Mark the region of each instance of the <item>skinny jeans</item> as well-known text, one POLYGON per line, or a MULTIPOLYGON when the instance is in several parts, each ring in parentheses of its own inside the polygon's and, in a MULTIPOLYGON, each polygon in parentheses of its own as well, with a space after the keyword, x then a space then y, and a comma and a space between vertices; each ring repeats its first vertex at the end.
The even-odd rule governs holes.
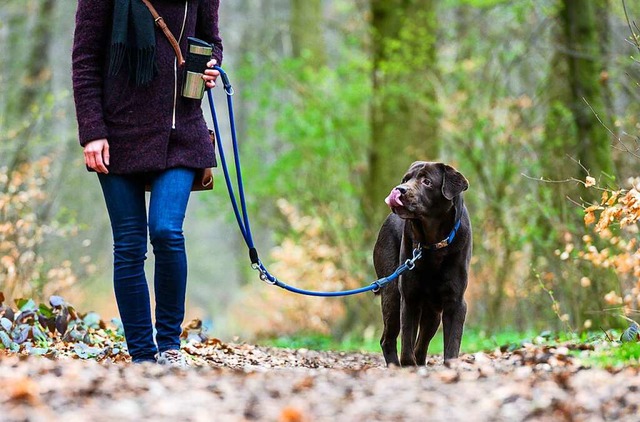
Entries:
POLYGON ((195 176, 195 169, 173 168, 161 172, 129 175, 98 174, 111 224, 113 239, 113 280, 116 299, 125 334, 127 346, 133 362, 155 361, 156 353, 180 348, 181 325, 184 318, 187 275, 187 262, 183 229, 184 218, 192 184, 195 176), (154 340, 149 289, 144 269, 147 251, 147 232, 149 237, 155 259, 154 283, 155 301, 155 323, 156 335, 154 340), (151 186, 148 217, 146 207, 145 186, 149 182, 151 186))

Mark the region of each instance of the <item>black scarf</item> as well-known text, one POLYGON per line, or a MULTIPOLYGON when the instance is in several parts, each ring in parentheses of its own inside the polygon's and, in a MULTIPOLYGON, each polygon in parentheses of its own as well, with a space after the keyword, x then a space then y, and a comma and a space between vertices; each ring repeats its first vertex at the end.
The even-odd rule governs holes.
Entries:
POLYGON ((114 7, 110 52, 109 74, 113 76, 118 74, 126 58, 130 76, 130 80, 138 86, 144 86, 149 84, 153 78, 156 70, 155 58, 156 48, 155 29, 152 15, 149 10, 141 0, 115 0, 114 7))

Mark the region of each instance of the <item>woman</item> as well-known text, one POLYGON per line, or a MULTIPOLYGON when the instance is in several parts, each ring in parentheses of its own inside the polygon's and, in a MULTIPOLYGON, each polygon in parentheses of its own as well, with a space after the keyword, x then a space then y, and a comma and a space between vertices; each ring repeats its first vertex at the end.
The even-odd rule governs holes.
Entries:
MULTIPOLYGON (((180 351, 181 324, 184 317, 187 265, 182 227, 191 187, 197 170, 214 166, 215 156, 199 101, 181 97, 183 69, 177 62, 175 51, 161 30, 156 28, 151 13, 141 0, 78 0, 73 51, 73 84, 80 143, 83 147, 86 166, 98 174, 111 223, 114 242, 114 290, 132 362, 149 361, 183 367, 187 364, 180 351), (144 271, 147 248, 147 226, 155 258, 154 276, 156 337, 154 342, 149 293, 144 271), (145 185, 151 185, 148 220, 145 199, 145 185)), ((218 28, 218 0, 150 0, 179 43, 182 53, 186 52, 187 37, 193 36, 213 44, 212 60, 207 65, 211 68, 222 60, 222 46, 218 28)), ((209 68, 203 77, 208 88, 213 88, 219 72, 209 68)))

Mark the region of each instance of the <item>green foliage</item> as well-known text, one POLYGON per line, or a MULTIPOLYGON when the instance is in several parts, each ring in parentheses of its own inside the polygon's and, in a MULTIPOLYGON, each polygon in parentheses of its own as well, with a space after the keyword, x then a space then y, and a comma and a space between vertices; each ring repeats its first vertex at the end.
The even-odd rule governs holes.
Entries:
MULTIPOLYGON (((101 361, 122 362, 130 360, 127 351, 123 325, 119 319, 113 318, 108 325, 96 312, 81 313, 59 296, 51 296, 47 304, 42 303, 38 305, 32 298, 22 298, 15 300, 16 308, 5 303, 5 296, 0 291, 0 351, 11 354, 16 353, 21 355, 42 356, 53 358, 68 357, 101 361)), ((195 319, 184 325, 180 340, 191 360, 201 360, 208 354, 215 354, 214 349, 228 348, 218 339, 209 337, 200 319, 195 319)))
MULTIPOLYGON (((369 267, 369 246, 364 244, 364 229, 360 200, 362 196, 362 178, 365 172, 369 137, 368 106, 371 98, 370 65, 363 51, 348 45, 335 54, 333 62, 319 69, 304 57, 286 59, 264 66, 262 56, 248 56, 246 65, 241 70, 243 100, 250 104, 249 125, 244 144, 243 169, 247 192, 253 208, 251 214, 256 221, 265 222, 273 232, 277 245, 288 239, 295 243, 301 240, 301 234, 283 213, 278 212, 275 205, 285 199, 305 219, 314 219, 322 222, 318 238, 331 247, 347 252, 336 255, 334 262, 338 270, 349 271, 350 279, 363 280, 369 267)), ((296 263, 297 274, 306 274, 305 267, 312 251, 296 263)))
MULTIPOLYGON (((570 352, 571 356, 578 359, 583 365, 607 368, 619 368, 625 366, 640 366, 640 342, 636 341, 625 343, 617 341, 622 332, 617 330, 610 330, 605 333, 601 332, 584 332, 579 335, 570 333, 545 331, 540 333, 530 331, 524 332, 505 330, 490 334, 483 330, 474 328, 466 328, 463 336, 461 348, 461 353, 493 352, 498 350, 502 353, 508 353, 528 347, 551 348, 566 347, 570 352)), ((365 339, 361 336, 353 335, 340 340, 330 336, 317 334, 299 334, 301 335, 262 340, 266 345, 285 348, 318 350, 381 352, 377 337, 365 339)), ((429 354, 443 354, 442 334, 441 329, 435 336, 429 348, 429 354)))
MULTIPOLYGON (((303 333, 293 336, 285 336, 261 341, 269 346, 288 348, 305 348, 315 350, 353 351, 380 352, 379 338, 370 336, 366 338, 362 335, 352 334, 345 336, 342 340, 331 336, 314 333, 303 333)), ((492 334, 480 329, 466 328, 462 340, 461 351, 465 353, 473 353, 481 351, 490 351, 505 345, 521 345, 526 338, 534 338, 533 332, 524 333, 506 330, 492 334)), ((438 330, 429 347, 429 354, 442 354, 444 349, 442 330, 438 330)))
POLYGON ((325 350, 348 351, 352 350, 375 351, 375 344, 371 342, 367 342, 363 341, 359 342, 345 342, 337 341, 331 336, 314 333, 305 334, 301 333, 294 336, 286 336, 270 339, 265 339, 260 342, 264 344, 273 347, 297 349, 303 348, 313 350, 325 350))
MULTIPOLYGON (((531 59, 527 54, 528 27, 519 23, 518 14, 534 21, 539 13, 535 4, 527 3, 498 10, 475 11, 465 9, 457 27, 446 29, 444 53, 440 58, 444 94, 439 97, 444 110, 442 122, 443 153, 441 159, 455 165, 470 181, 469 191, 465 193, 465 200, 470 210, 474 229, 474 269, 470 287, 474 300, 483 304, 471 309, 470 320, 495 328, 505 325, 508 314, 516 317, 508 323, 525 330, 531 323, 517 317, 532 311, 517 309, 533 305, 532 300, 524 300, 536 287, 527 277, 529 258, 526 251, 534 241, 547 239, 549 233, 535 221, 543 213, 536 191, 546 191, 548 187, 529 181, 523 174, 539 174, 543 171, 535 147, 543 142, 542 109, 535 100, 536 90, 528 87, 513 88, 524 80, 533 86, 541 83, 546 74, 528 66, 531 59), (494 19, 490 27, 473 24, 480 19, 494 19), (511 42, 502 43, 506 33, 511 42), (483 41, 471 43, 471 39, 483 41)), ((538 37, 550 36, 548 32, 541 32, 538 37)))
POLYGON ((519 349, 524 344, 534 344, 539 346, 556 347, 566 347, 570 350, 573 357, 579 359, 580 363, 586 367, 617 368, 632 366, 640 366, 640 343, 637 338, 633 341, 625 342, 619 341, 624 332, 614 329, 603 332, 593 332, 585 331, 579 334, 575 334, 563 332, 554 333, 548 331, 522 340, 503 345, 501 349, 507 351, 519 349))
POLYGON ((285 197, 306 213, 317 208, 317 204, 352 204, 360 192, 358 187, 368 138, 367 103, 370 95, 367 62, 355 58, 337 63, 335 68, 316 68, 308 65, 304 59, 286 59, 276 64, 261 67, 253 60, 249 60, 250 65, 245 67, 242 76, 251 88, 242 93, 245 99, 257 105, 250 117, 250 128, 246 146, 251 152, 244 161, 246 165, 247 179, 261 181, 251 185, 251 194, 258 198, 285 197))
POLYGON ((479 8, 491 8, 509 3, 513 3, 508 0, 447 0, 443 3, 448 7, 469 6, 479 8))
POLYGON ((5 300, 3 293, 0 293, 0 349, 34 355, 43 355, 48 357, 67 356, 76 356, 83 359, 95 358, 100 359, 110 358, 117 360, 125 359, 124 331, 120 322, 114 319, 110 328, 101 320, 99 315, 93 312, 83 314, 76 312, 75 308, 58 296, 51 296, 48 305, 43 303, 39 305, 32 299, 19 298, 15 300, 16 308, 2 304, 5 300))
POLYGON ((430 118, 439 116, 437 104, 434 100, 434 84, 438 81, 434 74, 437 69, 436 62, 436 19, 435 8, 431 7, 424 10, 414 10, 402 16, 395 25, 381 28, 378 30, 393 32, 379 34, 375 41, 381 43, 382 53, 375 64, 378 81, 376 88, 376 101, 383 102, 385 110, 396 111, 407 106, 421 109, 425 107, 429 112, 430 118))
POLYGON ((635 342, 633 343, 624 343, 619 345, 617 344, 599 350, 582 358, 585 364, 593 366, 609 368, 618 368, 624 366, 640 366, 640 343, 635 342))

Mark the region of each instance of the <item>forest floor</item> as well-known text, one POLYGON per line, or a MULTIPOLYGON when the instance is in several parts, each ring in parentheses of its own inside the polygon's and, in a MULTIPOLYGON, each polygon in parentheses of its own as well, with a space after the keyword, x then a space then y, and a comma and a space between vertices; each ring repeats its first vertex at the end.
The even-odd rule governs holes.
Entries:
POLYGON ((605 370, 585 367, 569 348, 527 345, 514 350, 467 354, 446 366, 438 356, 429 359, 427 366, 419 368, 386 368, 380 353, 331 352, 270 348, 244 344, 226 344, 213 339, 205 343, 187 345, 183 349, 192 366, 184 370, 151 364, 134 365, 126 362, 119 362, 15 355, 0 350, 0 419, 4 421, 169 421, 248 421, 255 420, 295 422, 304 421, 557 421, 640 420, 640 369, 631 367, 605 370))

